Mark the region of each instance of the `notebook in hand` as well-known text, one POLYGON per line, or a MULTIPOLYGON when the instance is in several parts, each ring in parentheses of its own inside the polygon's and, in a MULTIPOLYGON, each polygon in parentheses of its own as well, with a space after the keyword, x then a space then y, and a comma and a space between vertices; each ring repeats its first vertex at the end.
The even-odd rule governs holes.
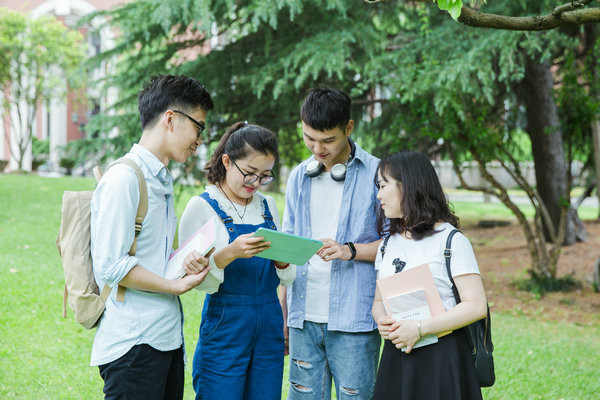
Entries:
MULTIPOLYGON (((425 291, 421 289, 415 291, 391 297, 387 298, 390 309, 387 312, 396 320, 423 320, 431 317, 431 314, 427 300, 425 291)), ((438 342, 438 337, 435 335, 426 335, 417 341, 413 348, 417 348, 438 342)), ((402 351, 406 350, 405 346, 402 351)))
POLYGON ((264 240, 271 242, 271 247, 263 252, 257 254, 256 256, 286 263, 298 265, 303 265, 315 254, 318 249, 322 247, 322 242, 264 228, 259 228, 252 236, 264 237, 264 240))
POLYGON ((186 256, 193 250, 195 250, 201 254, 204 255, 208 254, 214 247, 215 239, 215 223, 214 218, 212 218, 201 227, 189 238, 172 253, 169 259, 164 277, 167 279, 174 280, 178 279, 184 276, 185 274, 182 263, 186 256))
MULTIPOLYGON (((428 264, 423 264, 418 266, 406 269, 393 275, 377 280, 377 289, 380 292, 385 309, 388 314, 392 316, 390 299, 417 291, 422 290, 425 294, 429 311, 431 316, 436 316, 445 312, 441 299, 430 270, 428 264)), ((440 337, 449 333, 450 331, 440 333, 436 336, 440 337)), ((413 319, 425 319, 423 318, 410 318, 413 319)))

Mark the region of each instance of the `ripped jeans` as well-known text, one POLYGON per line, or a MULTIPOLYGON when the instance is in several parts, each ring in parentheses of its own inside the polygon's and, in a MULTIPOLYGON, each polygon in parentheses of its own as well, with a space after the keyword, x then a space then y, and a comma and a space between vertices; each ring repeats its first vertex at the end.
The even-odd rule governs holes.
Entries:
POLYGON ((317 323, 304 321, 304 329, 289 328, 290 350, 290 359, 289 376, 290 386, 288 400, 329 400, 331 396, 331 385, 332 377, 335 384, 337 399, 366 400, 372 400, 381 340, 377 331, 352 333, 348 332, 328 331, 326 323, 317 323))

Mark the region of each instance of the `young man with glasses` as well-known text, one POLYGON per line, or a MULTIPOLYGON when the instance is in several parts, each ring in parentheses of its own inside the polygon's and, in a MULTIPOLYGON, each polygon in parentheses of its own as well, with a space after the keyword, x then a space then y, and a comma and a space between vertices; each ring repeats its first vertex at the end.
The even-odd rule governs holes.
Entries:
POLYGON ((179 229, 179 240, 185 240, 210 219, 215 220, 215 253, 210 257, 211 277, 221 272, 222 280, 214 282, 211 288, 205 283, 201 286, 207 291, 193 364, 193 382, 197 400, 259 399, 266 400, 279 400, 281 395, 284 353, 283 316, 277 296, 278 285, 289 285, 295 277, 295 267, 255 256, 269 246, 261 237, 253 236, 258 228, 279 229, 279 216, 274 200, 258 191, 262 186, 271 183, 274 177, 273 168, 278 159, 277 137, 265 128, 240 122, 232 126, 222 137, 205 169, 210 184, 202 194, 191 199, 184 210, 179 229))
POLYGON ((207 112, 214 107, 210 94, 197 80, 183 76, 162 75, 152 78, 139 93, 138 102, 142 132, 141 138, 124 157, 136 163, 144 176, 147 189, 148 210, 138 237, 135 256, 128 255, 134 236, 134 223, 141 196, 136 173, 129 165, 118 164, 108 169, 95 190, 91 205, 91 251, 95 278, 99 287, 109 286, 113 288, 106 302, 106 308, 99 322, 92 349, 91 364, 99 366, 100 374, 104 381, 105 399, 182 399, 184 383, 184 357, 183 316, 179 296, 200 284, 209 272, 208 260, 194 251, 186 257, 184 266, 188 275, 176 282, 163 278, 170 254, 177 223, 174 207, 173 190, 173 179, 168 167, 170 161, 184 162, 200 145, 207 112), (123 300, 118 295, 117 286, 125 288, 123 300))
POLYGON ((371 400, 373 394, 380 342, 380 337, 371 314, 371 306, 375 291, 376 274, 373 264, 379 239, 376 227, 377 190, 373 180, 379 160, 362 149, 349 138, 355 124, 350 118, 350 98, 343 92, 329 88, 313 89, 304 100, 301 110, 301 116, 304 142, 313 155, 293 169, 287 182, 283 232, 323 241, 324 245, 305 265, 297 266, 297 278, 287 292, 287 302, 281 301, 288 309, 290 356, 289 378, 290 384, 288 399, 330 399, 332 376, 335 383, 337 399, 371 400))

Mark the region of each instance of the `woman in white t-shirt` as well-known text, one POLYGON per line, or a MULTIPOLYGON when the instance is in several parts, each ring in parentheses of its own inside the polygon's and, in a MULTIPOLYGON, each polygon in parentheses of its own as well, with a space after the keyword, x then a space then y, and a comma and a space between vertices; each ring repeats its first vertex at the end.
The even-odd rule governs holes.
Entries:
POLYGON ((383 257, 380 246, 375 264, 379 279, 424 264, 428 264, 441 297, 446 313, 428 319, 396 321, 386 314, 379 291, 375 296, 372 313, 385 344, 380 363, 375 389, 375 399, 477 399, 482 397, 471 354, 462 327, 485 317, 487 312, 486 298, 477 263, 469 239, 457 232, 452 241, 451 269, 461 300, 458 305, 455 301, 445 265, 444 250, 448 235, 458 224, 458 219, 450 210, 436 173, 430 161, 423 154, 412 151, 401 151, 382 159, 379 165, 376 179, 379 189, 377 197, 381 203, 378 218, 378 225, 381 235, 390 235, 383 257), (413 349, 416 343, 421 337, 453 330, 451 334, 440 337, 437 343, 413 349))

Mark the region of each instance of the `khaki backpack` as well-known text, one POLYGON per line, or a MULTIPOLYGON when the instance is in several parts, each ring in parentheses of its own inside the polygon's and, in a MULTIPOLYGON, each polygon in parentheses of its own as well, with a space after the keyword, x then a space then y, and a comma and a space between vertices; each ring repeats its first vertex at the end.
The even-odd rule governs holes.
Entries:
MULTIPOLYGON (((61 224, 56 243, 62 262, 65 278, 65 282, 63 302, 63 318, 67 315, 66 306, 67 300, 75 315, 75 320, 88 330, 96 326, 105 308, 105 303, 111 291, 109 286, 105 285, 101 292, 96 284, 92 267, 92 260, 90 250, 90 236, 91 202, 93 191, 65 191, 63 196, 62 205, 61 224)), ((136 173, 139 182, 140 198, 135 223, 135 236, 129 253, 131 256, 135 255, 137 247, 137 241, 148 206, 147 190, 144 176, 136 163, 130 159, 123 157, 113 162, 108 168, 116 164, 125 164, 131 167, 136 173)), ((125 288, 119 285, 117 293, 117 301, 124 301, 125 288)), ((98 183, 101 179, 102 173, 99 167, 94 167, 94 175, 98 183)))

